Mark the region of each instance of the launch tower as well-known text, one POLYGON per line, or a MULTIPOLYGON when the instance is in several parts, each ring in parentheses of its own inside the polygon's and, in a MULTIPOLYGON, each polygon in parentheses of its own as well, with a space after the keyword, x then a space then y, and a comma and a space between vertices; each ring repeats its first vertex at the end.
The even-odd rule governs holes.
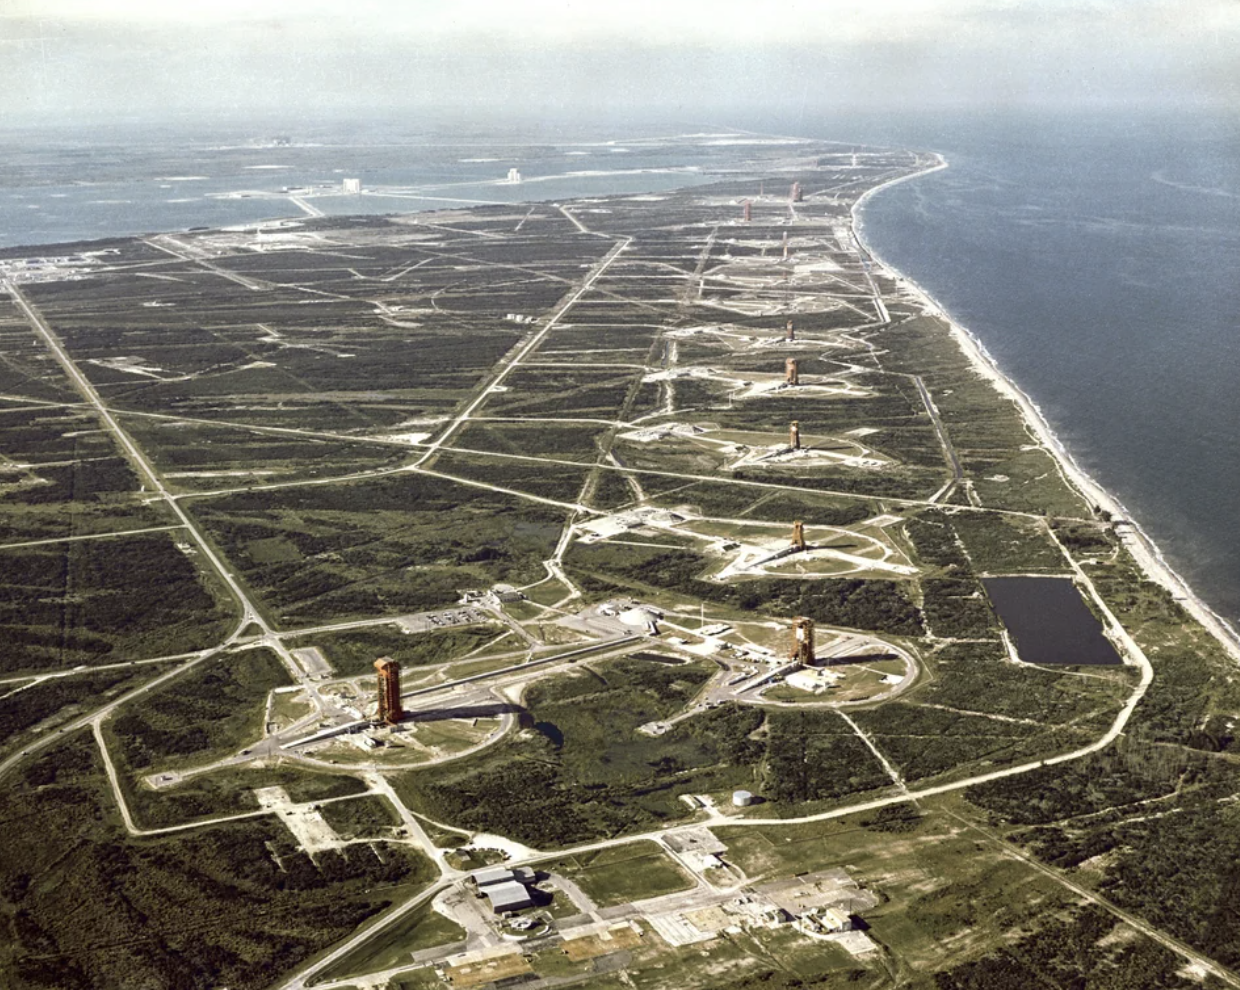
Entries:
POLYGON ((807 617, 798 617, 793 620, 793 633, 792 648, 789 658, 805 664, 812 664, 815 659, 814 630, 814 621, 807 617))
POLYGON ((398 723, 404 715, 401 705, 400 676, 400 666, 398 662, 386 657, 375 661, 374 665, 378 678, 378 719, 391 725, 398 723))

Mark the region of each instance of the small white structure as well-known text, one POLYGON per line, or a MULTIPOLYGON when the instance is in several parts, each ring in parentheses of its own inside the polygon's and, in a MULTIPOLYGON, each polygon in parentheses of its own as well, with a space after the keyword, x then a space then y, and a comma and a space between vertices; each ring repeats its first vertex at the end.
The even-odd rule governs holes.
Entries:
POLYGON ((835 684, 842 676, 837 672, 820 668, 808 668, 796 670, 785 677, 785 683, 790 687, 813 694, 818 694, 822 693, 835 684))
POLYGON ((735 807, 748 807, 752 805, 754 800, 754 795, 750 792, 746 790, 735 790, 732 796, 732 802, 735 807))
POLYGON ((521 174, 517 168, 514 167, 509 169, 507 176, 507 182, 514 184, 519 184, 522 180, 521 174))
POLYGON ((362 190, 360 178, 345 178, 343 181, 343 193, 353 195, 359 195, 362 190))
POLYGON ((620 614, 619 619, 623 624, 638 627, 644 627, 648 635, 655 636, 658 632, 657 622, 660 617, 652 610, 641 607, 634 607, 620 614))

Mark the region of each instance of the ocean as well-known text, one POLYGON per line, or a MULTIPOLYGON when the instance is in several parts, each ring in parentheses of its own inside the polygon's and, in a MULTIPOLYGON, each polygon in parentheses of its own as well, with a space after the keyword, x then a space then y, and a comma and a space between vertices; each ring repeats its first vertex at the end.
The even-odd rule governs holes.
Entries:
POLYGON ((955 117, 860 127, 870 137, 940 151, 950 168, 882 191, 869 201, 862 214, 864 237, 883 258, 917 282, 981 341, 1003 372, 1031 397, 1077 462, 1119 500, 1201 598, 1234 626, 1240 621, 1240 247, 1240 117, 1231 111, 959 114, 955 117))
POLYGON ((639 136, 743 127, 760 132, 939 151, 950 168, 879 192, 862 211, 864 236, 877 253, 921 285, 981 341, 1004 373, 1029 395, 1080 465, 1122 502, 1200 597, 1231 623, 1240 623, 1240 442, 1240 115, 1233 111, 1010 111, 1002 114, 869 112, 749 117, 720 112, 710 124, 661 121, 609 129, 605 121, 548 128, 533 136, 522 124, 396 130, 386 125, 301 125, 287 144, 274 125, 258 130, 131 126, 127 131, 10 133, 0 173, 0 247, 242 223, 297 213, 288 199, 271 195, 286 187, 339 186, 344 176, 406 191, 399 197, 343 196, 310 200, 326 213, 382 212, 622 193, 652 192, 707 180, 697 170, 708 156, 639 136), (498 183, 511 167, 524 171, 520 186, 498 183))

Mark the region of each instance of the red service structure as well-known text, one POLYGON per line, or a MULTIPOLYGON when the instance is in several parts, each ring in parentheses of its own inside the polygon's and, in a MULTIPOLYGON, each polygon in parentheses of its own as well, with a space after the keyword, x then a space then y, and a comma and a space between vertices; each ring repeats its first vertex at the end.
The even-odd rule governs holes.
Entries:
POLYGON ((386 657, 375 661, 374 665, 378 678, 378 719, 390 725, 399 723, 404 715, 401 703, 400 676, 400 666, 398 662, 386 657))
POLYGON ((814 621, 807 617, 798 617, 793 620, 793 638, 790 659, 799 661, 804 664, 812 664, 815 660, 814 629, 814 621))

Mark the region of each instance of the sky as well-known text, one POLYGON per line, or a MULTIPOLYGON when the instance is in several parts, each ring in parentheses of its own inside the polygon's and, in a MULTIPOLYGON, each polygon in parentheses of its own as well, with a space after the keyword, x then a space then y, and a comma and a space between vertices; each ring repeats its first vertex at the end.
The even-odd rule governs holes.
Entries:
POLYGON ((282 113, 323 114, 475 109, 492 113, 601 112, 653 108, 686 112, 721 108, 968 107, 1240 104, 1240 0, 787 0, 779 4, 745 0, 189 0, 0 0, 0 122, 110 119, 120 115, 282 113))

